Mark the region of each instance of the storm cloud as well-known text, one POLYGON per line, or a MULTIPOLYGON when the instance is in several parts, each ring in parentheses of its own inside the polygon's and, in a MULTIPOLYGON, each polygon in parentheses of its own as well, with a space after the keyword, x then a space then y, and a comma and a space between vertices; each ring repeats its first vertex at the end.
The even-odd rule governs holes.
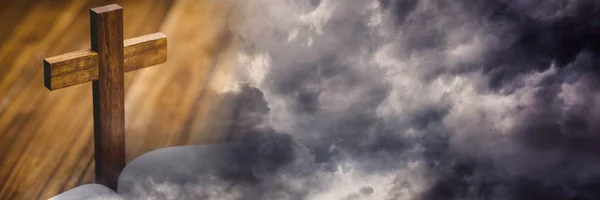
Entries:
POLYGON ((239 47, 237 76, 241 85, 231 92, 232 98, 238 95, 247 102, 240 107, 238 129, 246 136, 229 159, 243 167, 225 169, 219 178, 201 183, 205 189, 226 182, 235 182, 224 189, 231 196, 214 199, 548 199, 600 199, 600 98, 600 2, 591 0, 454 0, 254 0, 236 1, 235 22, 229 25, 239 47))

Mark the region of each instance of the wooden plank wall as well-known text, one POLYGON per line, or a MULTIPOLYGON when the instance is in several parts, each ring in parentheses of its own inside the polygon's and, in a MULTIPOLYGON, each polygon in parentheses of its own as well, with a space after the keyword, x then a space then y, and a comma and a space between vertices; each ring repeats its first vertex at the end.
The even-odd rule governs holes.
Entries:
POLYGON ((168 63, 125 74, 126 100, 126 148, 128 161, 150 150, 168 146, 220 142, 227 138, 227 131, 233 115, 229 105, 219 103, 222 95, 210 87, 230 81, 229 71, 234 50, 226 24, 229 5, 212 0, 119 0, 115 1, 103 0, 82 1, 78 0, 1 0, 0 5, 0 109, 0 199, 46 199, 76 186, 92 182, 94 169, 92 136, 93 132, 91 82, 50 92, 43 85, 42 58, 83 49, 89 48, 89 8, 115 3, 124 7, 124 37, 129 38, 160 31, 168 35, 168 63))

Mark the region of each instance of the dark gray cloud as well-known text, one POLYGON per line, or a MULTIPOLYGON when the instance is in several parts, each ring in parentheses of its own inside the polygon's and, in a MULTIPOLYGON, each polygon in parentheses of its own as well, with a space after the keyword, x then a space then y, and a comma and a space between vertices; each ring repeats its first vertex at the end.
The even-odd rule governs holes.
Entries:
MULTIPOLYGON (((246 80, 265 93, 265 99, 271 109, 265 122, 277 132, 290 134, 314 155, 316 163, 327 163, 334 166, 347 160, 353 160, 353 169, 365 173, 389 175, 413 162, 422 163, 422 175, 414 180, 403 178, 373 187, 378 197, 398 199, 600 199, 600 193, 591 188, 597 187, 598 161, 598 119, 600 115, 598 87, 598 39, 600 35, 600 4, 595 1, 501 1, 480 1, 476 0, 446 1, 389 0, 371 1, 265 1, 244 4, 243 9, 263 8, 263 13, 254 15, 238 28, 241 42, 252 47, 242 52, 246 60, 259 59, 262 65, 241 65, 252 72, 262 67, 263 76, 249 76, 246 80)), ((361 196, 353 191, 338 197, 351 199, 361 196)))
MULTIPOLYGON (((252 1, 236 1, 239 23, 231 25, 241 47, 239 54, 239 81, 247 84, 230 94, 232 99, 242 98, 244 103, 239 109, 238 131, 246 136, 230 159, 234 167, 225 170, 221 179, 237 182, 226 190, 239 195, 229 199, 600 199, 600 173, 600 92, 600 2, 592 0, 352 0, 256 0, 252 1)), ((212 179, 202 185, 220 185, 219 181, 212 179)))

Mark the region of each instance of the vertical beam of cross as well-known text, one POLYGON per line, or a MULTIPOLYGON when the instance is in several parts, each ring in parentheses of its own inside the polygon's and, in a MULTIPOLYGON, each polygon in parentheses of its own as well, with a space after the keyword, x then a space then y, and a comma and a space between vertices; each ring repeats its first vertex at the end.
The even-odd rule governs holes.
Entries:
POLYGON ((90 14, 91 46, 91 50, 97 52, 98 56, 98 80, 93 80, 93 96, 94 130, 96 173, 96 181, 109 187, 116 190, 119 175, 125 164, 125 135, 124 112, 124 73, 123 18, 123 9, 119 6, 114 4, 112 5, 91 9, 90 14))

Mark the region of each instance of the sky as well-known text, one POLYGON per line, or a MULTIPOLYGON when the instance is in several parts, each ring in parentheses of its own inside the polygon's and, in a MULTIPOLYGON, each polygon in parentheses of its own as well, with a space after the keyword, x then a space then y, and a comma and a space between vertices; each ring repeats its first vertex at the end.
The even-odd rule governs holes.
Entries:
POLYGON ((201 177, 195 188, 184 190, 192 196, 208 199, 333 199, 347 200, 370 199, 428 200, 445 199, 600 199, 600 127, 600 42, 600 2, 591 0, 258 0, 249 1, 230 0, 235 6, 230 27, 238 47, 236 81, 229 92, 232 97, 243 99, 238 126, 245 137, 228 159, 235 166, 214 177, 201 177))

